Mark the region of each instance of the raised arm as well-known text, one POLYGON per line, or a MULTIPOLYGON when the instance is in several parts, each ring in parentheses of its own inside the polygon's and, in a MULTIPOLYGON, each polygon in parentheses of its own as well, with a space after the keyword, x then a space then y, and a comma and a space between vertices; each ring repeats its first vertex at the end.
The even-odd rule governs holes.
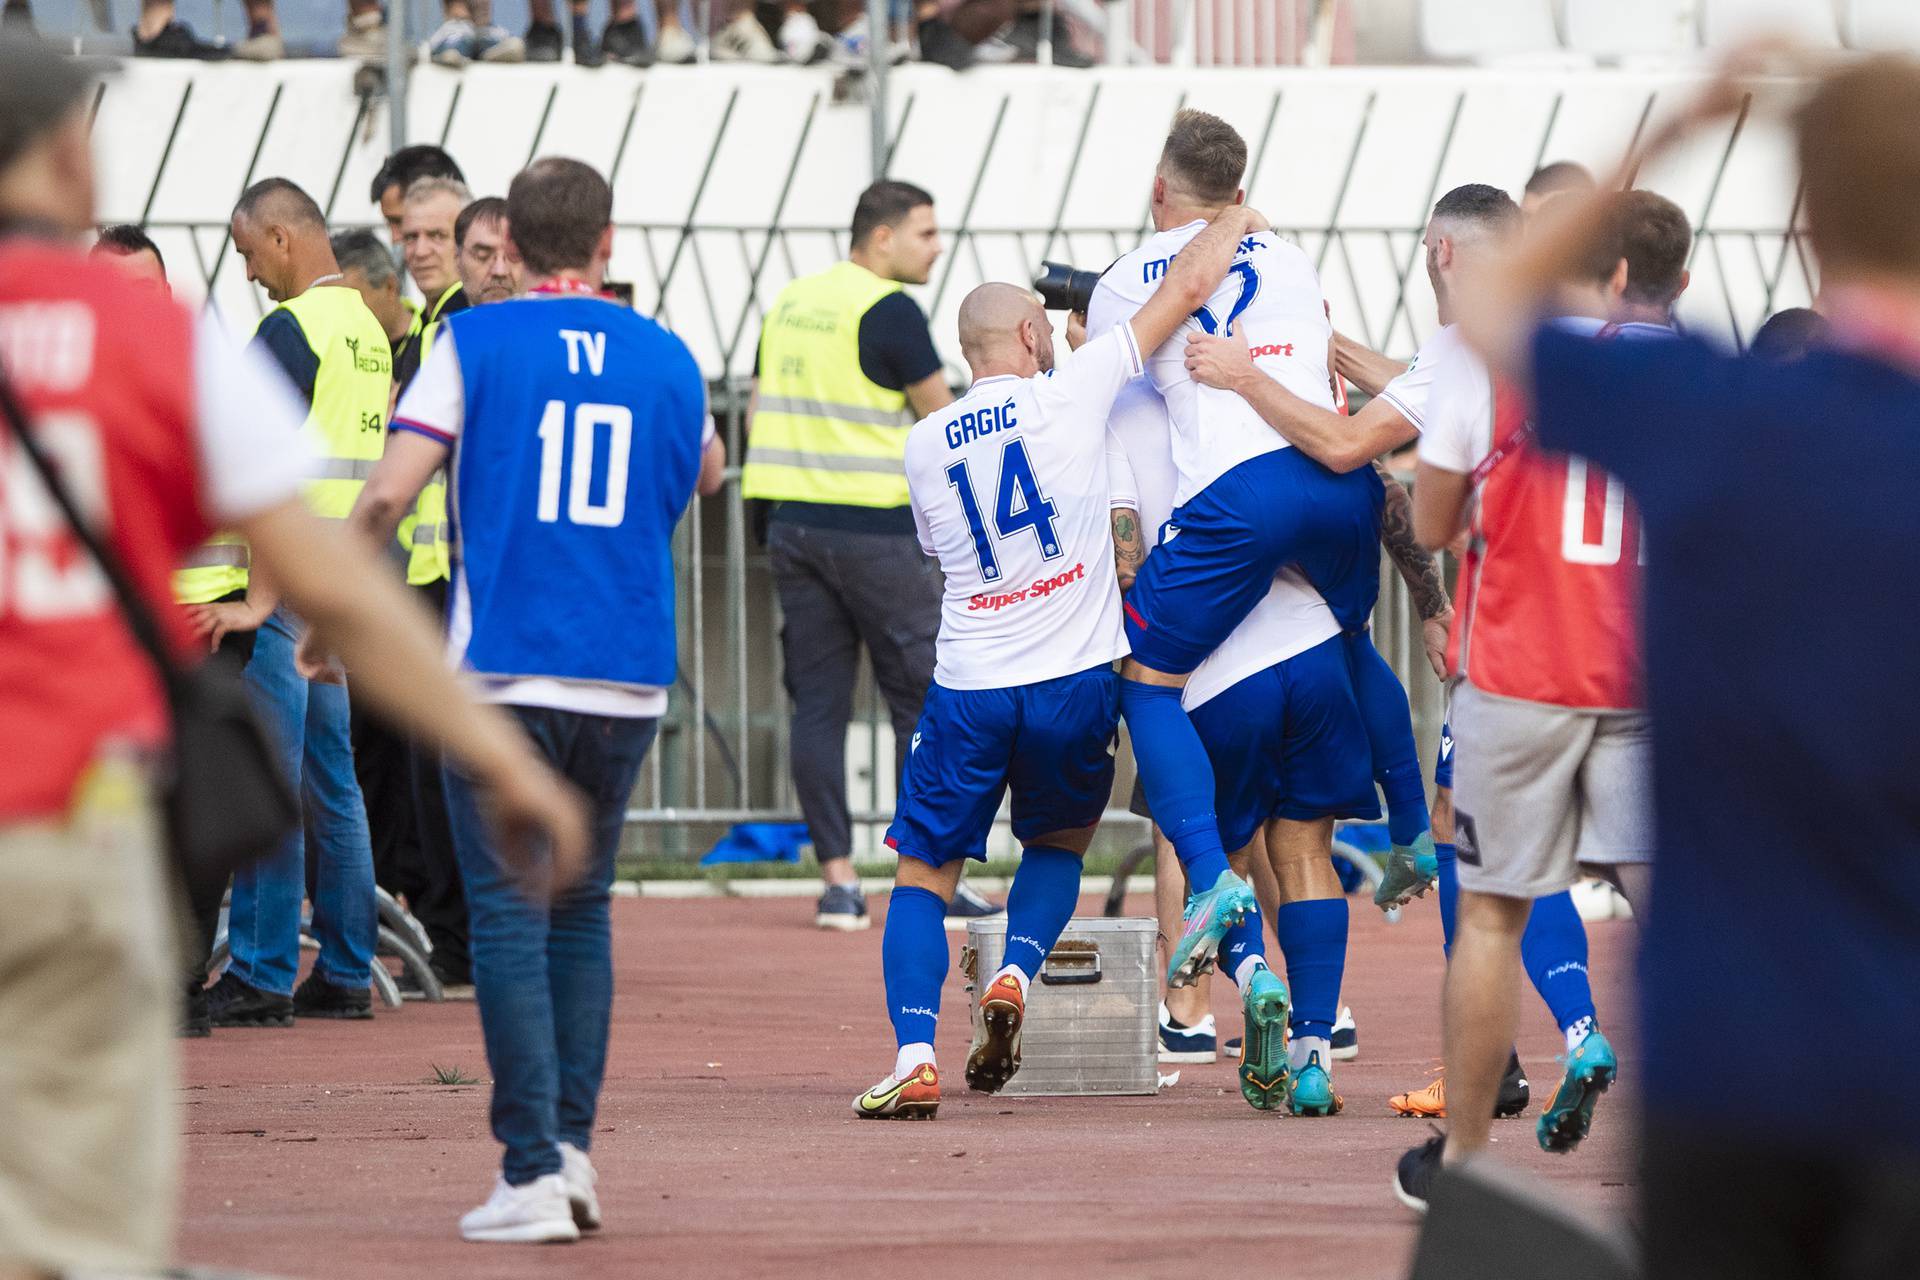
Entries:
POLYGON ((1377 395, 1359 414, 1348 417, 1295 396, 1253 363, 1243 338, 1222 338, 1196 333, 1188 338, 1186 366, 1197 382, 1237 393, 1272 427, 1294 445, 1332 471, 1350 472, 1407 443, 1417 435, 1416 428, 1389 403, 1377 395))
POLYGON ((1223 210, 1175 256, 1154 292, 1130 321, 1139 351, 1144 354, 1157 350, 1195 310, 1206 304, 1231 267, 1242 238, 1267 226, 1263 217, 1245 205, 1232 205, 1223 210))

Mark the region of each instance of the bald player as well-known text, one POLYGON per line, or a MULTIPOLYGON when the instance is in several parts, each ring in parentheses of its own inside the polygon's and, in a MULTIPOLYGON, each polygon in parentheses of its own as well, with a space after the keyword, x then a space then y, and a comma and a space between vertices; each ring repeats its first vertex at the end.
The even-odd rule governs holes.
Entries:
POLYGON ((1142 372, 1142 352, 1159 347, 1224 278, 1241 236, 1266 225, 1242 205, 1223 210, 1182 252, 1136 316, 1083 346, 1056 371, 1050 322, 1032 294, 1010 285, 984 284, 964 300, 959 317, 962 351, 975 379, 965 395, 912 427, 905 452, 910 501, 921 548, 939 560, 946 580, 934 676, 914 735, 888 843, 901 856, 882 941, 885 990, 898 1047, 893 1069, 852 1103, 861 1118, 935 1118, 940 1097, 934 1042, 943 981, 950 964, 943 920, 966 859, 985 860, 986 839, 1003 796, 1011 787, 1013 832, 1025 850, 1009 896, 1004 965, 986 981, 965 1075, 970 1088, 995 1093, 1018 1069, 1026 989, 1072 914, 1079 890, 1081 861, 1110 796, 1119 695, 1113 661, 1126 653, 1112 540, 1112 508, 1138 506, 1132 494, 1116 494, 1108 472, 1106 421, 1120 387, 1142 372))

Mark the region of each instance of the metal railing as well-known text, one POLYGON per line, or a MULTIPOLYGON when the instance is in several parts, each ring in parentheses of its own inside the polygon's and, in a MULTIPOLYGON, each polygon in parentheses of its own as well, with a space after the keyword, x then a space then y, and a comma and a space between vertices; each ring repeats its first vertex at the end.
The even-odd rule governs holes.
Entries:
MULTIPOLYGON (((761 322, 779 290, 791 279, 846 252, 845 228, 784 219, 812 119, 810 114, 789 155, 761 158, 782 183, 768 219, 754 224, 714 219, 701 211, 702 176, 682 221, 617 222, 617 265, 636 285, 636 305, 676 327, 701 354, 731 466, 721 494, 695 502, 673 537, 678 578, 681 669, 658 745, 651 754, 628 819, 660 853, 695 853, 726 823, 750 820, 799 820, 789 777, 788 709, 780 679, 779 618, 770 569, 739 491, 748 384, 761 322)), ((1423 337, 1421 226, 1359 224, 1346 212, 1375 100, 1368 98, 1325 220, 1284 230, 1314 257, 1334 299, 1337 325, 1374 348, 1408 356, 1423 337), (1391 278, 1391 290, 1361 287, 1369 276, 1391 278)), ((1100 91, 1096 86, 1085 107, 1057 206, 1048 222, 1013 228, 978 224, 979 199, 1011 99, 1003 96, 925 300, 940 332, 970 282, 1004 276, 1006 263, 1028 272, 1043 257, 1065 257, 1094 268, 1134 247, 1151 228, 1142 199, 1139 220, 1092 225, 1066 217, 1100 91)), ((1712 264, 1716 286, 1695 290, 1690 305, 1742 341, 1784 294, 1797 301, 1813 293, 1812 266, 1791 214, 1781 227, 1730 228, 1709 222, 1739 131, 1738 124, 1726 140, 1701 214, 1694 264, 1712 264)), ((890 819, 893 779, 891 730, 875 687, 866 677, 856 693, 856 723, 849 742, 855 820, 870 848, 874 827, 890 819)), ((1375 622, 1379 647, 1409 688, 1423 745, 1437 736, 1440 694, 1423 657, 1419 624, 1397 579, 1388 579, 1375 622)), ((211 294, 223 271, 235 271, 224 223, 153 221, 154 229, 188 234, 193 264, 211 294)), ((1283 98, 1286 87, 1275 88, 1258 137, 1250 130, 1249 190, 1259 185, 1283 98)), ((1424 209, 1438 193, 1466 99, 1461 90, 1425 177, 1424 209)), ((915 107, 909 92, 891 118, 892 132, 875 132, 874 162, 884 170, 915 107)), ((340 174, 370 107, 363 101, 343 146, 340 174)), ((1556 99, 1534 151, 1545 159, 1560 106, 1556 99)), ((724 117, 705 161, 710 172, 726 129, 724 117)), ((337 175, 324 204, 331 210, 340 185, 337 175)))

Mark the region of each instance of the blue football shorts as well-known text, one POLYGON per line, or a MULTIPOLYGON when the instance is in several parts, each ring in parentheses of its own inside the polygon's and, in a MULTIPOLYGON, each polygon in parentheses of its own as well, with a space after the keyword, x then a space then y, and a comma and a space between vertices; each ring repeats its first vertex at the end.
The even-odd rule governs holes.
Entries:
POLYGON ((957 690, 931 684, 905 766, 901 794, 885 842, 898 852, 937 867, 962 857, 985 861, 987 838, 1004 795, 1011 789, 1012 833, 1023 842, 1048 833, 1092 826, 1099 821, 1111 796, 1118 715, 1118 676, 1104 664, 1069 676, 1013 688, 957 690))
POLYGON ((1234 852, 1250 842, 1270 817, 1309 821, 1325 818, 1377 819, 1380 812, 1372 774, 1372 749, 1353 689, 1345 637, 1336 635, 1299 655, 1249 676, 1192 711, 1189 716, 1208 753, 1216 779, 1215 809, 1224 848, 1234 852))
POLYGON ((1225 473, 1174 512, 1124 603, 1127 636, 1134 659, 1152 670, 1175 675, 1189 674, 1230 634, 1266 594, 1277 571, 1295 562, 1326 600, 1343 629, 1357 632, 1368 624, 1378 593, 1379 524, 1384 505, 1384 487, 1371 466, 1338 476, 1292 447, 1254 457, 1225 473))

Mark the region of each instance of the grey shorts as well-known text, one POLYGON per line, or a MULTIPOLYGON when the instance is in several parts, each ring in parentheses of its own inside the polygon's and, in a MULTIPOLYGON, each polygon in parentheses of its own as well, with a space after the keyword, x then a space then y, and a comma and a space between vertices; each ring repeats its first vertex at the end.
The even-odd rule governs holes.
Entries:
POLYGON ((1488 695, 1461 681, 1454 690, 1449 720, 1458 744, 1454 768, 1458 871, 1461 888, 1499 896, 1533 898, 1557 893, 1573 884, 1580 864, 1643 863, 1653 858, 1649 729, 1645 714, 1579 711, 1488 695))

